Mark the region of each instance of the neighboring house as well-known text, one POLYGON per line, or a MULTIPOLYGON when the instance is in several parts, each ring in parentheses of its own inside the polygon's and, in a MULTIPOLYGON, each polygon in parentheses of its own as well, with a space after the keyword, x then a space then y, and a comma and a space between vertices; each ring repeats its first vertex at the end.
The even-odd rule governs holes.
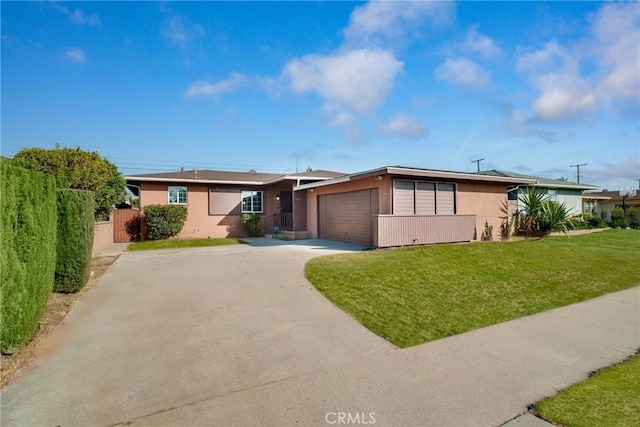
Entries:
POLYGON ((592 185, 568 181, 531 176, 498 170, 481 171, 480 174, 493 176, 513 178, 522 178, 534 180, 536 184, 511 186, 508 190, 509 194, 508 198, 513 210, 520 209, 522 204, 519 199, 522 196, 527 193, 529 187, 533 187, 548 195, 551 199, 560 203, 564 203, 568 211, 569 215, 577 215, 583 213, 583 193, 588 190, 597 190, 599 187, 592 185))
POLYGON ((325 171, 314 171, 287 175, 212 171, 194 171, 126 176, 127 185, 140 199, 141 207, 151 204, 182 204, 188 206, 188 218, 180 237, 223 237, 244 235, 239 219, 242 212, 255 212, 263 215, 263 225, 267 233, 271 233, 275 225, 294 238, 309 237, 356 243, 376 247, 382 247, 480 240, 486 222, 498 230, 501 221, 500 205, 506 200, 508 188, 520 185, 534 185, 537 181, 529 179, 391 166, 347 175, 325 171))
MULTIPOLYGON (((604 191, 600 192, 585 192, 582 197, 583 200, 584 212, 599 214, 603 211, 606 212, 607 219, 610 219, 611 212, 614 207, 623 207, 623 198, 620 194, 620 191, 604 191)), ((627 196, 624 201, 624 206, 628 215, 630 209, 635 209, 640 211, 640 189, 638 189, 635 196, 627 196)))
MULTIPOLYGON (((293 187, 297 185, 330 179, 345 174, 331 171, 313 171, 291 174, 279 174, 259 173, 252 171, 245 173, 239 172, 200 170, 159 173, 126 176, 127 187, 138 197, 141 209, 150 204, 177 204, 187 206, 188 215, 180 237, 225 237, 246 235, 240 221, 242 213, 259 213, 263 218, 263 225, 271 231, 275 225, 286 231, 306 230, 306 223, 299 224, 295 221, 306 221, 306 193, 293 193, 293 187)), ((305 233, 297 233, 292 237, 305 237, 305 233)))

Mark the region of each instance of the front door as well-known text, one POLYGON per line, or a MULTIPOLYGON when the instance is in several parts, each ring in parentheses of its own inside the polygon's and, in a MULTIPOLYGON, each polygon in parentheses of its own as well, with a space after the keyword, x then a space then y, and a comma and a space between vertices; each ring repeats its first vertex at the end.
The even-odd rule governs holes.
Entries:
POLYGON ((292 192, 293 191, 280 191, 280 209, 282 214, 289 214, 293 213, 292 192))

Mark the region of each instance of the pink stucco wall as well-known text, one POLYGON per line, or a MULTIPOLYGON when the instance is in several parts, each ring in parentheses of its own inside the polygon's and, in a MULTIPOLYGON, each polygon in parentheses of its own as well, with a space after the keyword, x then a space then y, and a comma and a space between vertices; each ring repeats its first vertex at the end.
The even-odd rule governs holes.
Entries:
MULTIPOLYGON (((243 236, 245 233, 240 222, 240 215, 209 215, 209 185, 201 185, 193 184, 187 186, 187 208, 188 212, 187 219, 182 231, 178 237, 188 238, 195 237, 208 238, 206 237, 216 238, 238 236, 243 236)), ((151 204, 168 204, 168 187, 171 185, 184 185, 180 183, 173 184, 163 183, 149 183, 143 182, 141 185, 141 196, 140 198, 141 208, 151 204)))
MULTIPOLYGON (((240 237, 248 235, 240 223, 241 215, 209 215, 209 191, 211 184, 188 184, 187 189, 187 202, 188 216, 182 231, 178 237, 185 238, 203 238, 240 237)), ((280 202, 275 198, 279 192, 292 189, 292 181, 288 181, 266 187, 256 186, 243 186, 242 190, 263 190, 263 219, 276 213, 280 213, 280 202)), ((185 185, 181 183, 154 183, 142 182, 141 187, 141 208, 150 204, 168 204, 168 187, 175 185, 185 185)))
POLYGON ((477 234, 476 239, 480 240, 485 227, 485 221, 493 226, 493 233, 494 239, 499 239, 501 219, 500 207, 503 201, 507 200, 507 185, 498 183, 458 182, 457 205, 457 214, 472 214, 476 215, 476 226, 477 234))
POLYGON ((92 257, 94 257, 101 251, 107 248, 113 244, 113 236, 114 232, 113 229, 114 225, 112 220, 108 221, 96 222, 94 228, 94 240, 92 250, 92 257))

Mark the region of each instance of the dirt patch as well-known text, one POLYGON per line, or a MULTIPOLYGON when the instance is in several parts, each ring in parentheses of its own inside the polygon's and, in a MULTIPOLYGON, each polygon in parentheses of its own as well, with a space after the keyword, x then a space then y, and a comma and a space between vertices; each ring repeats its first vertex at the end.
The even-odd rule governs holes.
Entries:
POLYGON ((39 323, 32 339, 19 349, 10 355, 2 355, 0 369, 0 388, 4 387, 12 377, 15 372, 27 362, 31 359, 37 346, 60 324, 79 299, 87 292, 88 292, 97 281, 117 259, 118 255, 113 256, 107 256, 92 258, 91 267, 92 274, 88 282, 83 289, 76 293, 70 294, 56 293, 52 293, 47 302, 44 313, 39 323))

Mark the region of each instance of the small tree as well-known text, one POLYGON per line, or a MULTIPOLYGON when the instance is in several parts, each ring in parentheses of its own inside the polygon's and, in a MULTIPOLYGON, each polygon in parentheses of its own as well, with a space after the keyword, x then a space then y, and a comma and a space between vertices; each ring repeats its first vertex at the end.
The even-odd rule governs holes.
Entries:
POLYGON ((611 221, 610 226, 613 228, 621 228, 623 229, 627 227, 627 223, 624 211, 621 207, 614 207, 611 212, 611 221))
POLYGON ((173 237, 180 233, 185 223, 187 215, 187 210, 186 206, 180 205, 162 205, 157 204, 145 206, 144 211, 145 222, 147 231, 148 240, 158 240, 173 237))
POLYGON ((62 148, 57 144, 54 149, 31 148, 23 149, 15 155, 11 161, 16 166, 45 173, 55 176, 57 188, 89 190, 95 192, 95 220, 107 220, 111 211, 111 206, 124 200, 125 192, 125 181, 119 172, 116 166, 95 152, 89 152, 76 148, 62 148))
POLYGON ((640 229, 640 212, 636 209, 635 208, 631 208, 629 214, 629 224, 630 228, 635 229, 640 229))

